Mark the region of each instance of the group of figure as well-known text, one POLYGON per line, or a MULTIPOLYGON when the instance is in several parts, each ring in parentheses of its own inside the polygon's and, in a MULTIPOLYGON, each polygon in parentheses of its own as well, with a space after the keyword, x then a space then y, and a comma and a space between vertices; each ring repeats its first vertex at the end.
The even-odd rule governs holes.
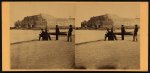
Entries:
POLYGON ((41 31, 41 33, 39 35, 39 41, 42 37, 42 40, 51 40, 51 37, 49 33, 48 32, 47 28, 45 28, 45 32, 42 28, 41 31))
MULTIPOLYGON (((111 28, 111 32, 108 27, 106 34, 105 35, 105 41, 108 37, 108 40, 117 40, 116 36, 113 31, 113 28, 111 28)), ((138 26, 136 24, 134 29, 133 36, 133 41, 137 41, 137 40, 138 26)), ((124 36, 126 33, 124 25, 121 25, 121 39, 124 40, 124 36)))
MULTIPOLYGON (((41 33, 39 35, 39 39, 40 41, 42 37, 42 40, 51 40, 50 32, 49 34, 47 28, 45 28, 45 32, 43 29, 41 29, 41 33)), ((68 42, 72 42, 72 32, 73 30, 72 25, 69 25, 69 29, 67 35, 67 40, 68 42)), ((59 26, 57 24, 55 30, 56 40, 59 40, 60 30, 59 31, 59 26)))
POLYGON ((116 36, 113 31, 113 29, 112 27, 110 32, 109 28, 107 28, 107 31, 105 35, 105 41, 108 37, 108 40, 117 40, 116 36))

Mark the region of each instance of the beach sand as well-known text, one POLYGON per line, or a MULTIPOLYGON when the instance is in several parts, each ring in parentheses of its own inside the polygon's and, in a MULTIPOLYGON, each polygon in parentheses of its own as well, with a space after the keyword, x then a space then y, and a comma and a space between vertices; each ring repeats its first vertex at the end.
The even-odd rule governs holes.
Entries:
MULTIPOLYGON (((67 37, 61 36, 59 40, 57 42, 53 37, 51 41, 40 41, 36 40, 25 42, 21 42, 13 44, 10 45, 11 57, 11 69, 75 69, 73 68, 80 69, 85 69, 83 68, 90 69, 139 69, 140 67, 140 40, 136 42, 133 42, 132 40, 132 36, 125 36, 125 40, 123 41, 119 39, 121 39, 119 36, 117 41, 103 41, 103 39, 90 41, 79 43, 74 44, 75 39, 73 39, 73 42, 66 42, 67 37)), ((75 40, 79 40, 81 39, 77 39, 75 40)))
POLYGON ((53 37, 51 41, 37 41, 39 40, 35 41, 23 42, 22 43, 14 44, 10 45, 10 49, 11 53, 10 52, 11 62, 11 69, 72 69, 74 65, 75 61, 74 58, 75 60, 74 55, 75 57, 74 49, 75 51, 74 47, 75 47, 74 43, 74 39, 73 38, 73 42, 67 42, 66 40, 66 36, 64 37, 65 36, 60 36, 59 40, 56 41, 53 37))
POLYGON ((83 69, 140 69, 140 41, 136 42, 133 42, 132 40, 132 36, 128 36, 127 38, 126 36, 124 41, 120 40, 122 38, 120 38, 116 41, 102 41, 104 40, 98 41, 88 42, 84 43, 76 44, 75 53, 75 62, 76 68, 83 69))

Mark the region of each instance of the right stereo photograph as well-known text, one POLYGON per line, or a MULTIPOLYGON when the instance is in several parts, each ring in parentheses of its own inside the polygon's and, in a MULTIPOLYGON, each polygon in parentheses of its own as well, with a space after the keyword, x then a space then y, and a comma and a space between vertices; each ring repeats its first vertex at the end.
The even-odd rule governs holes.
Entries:
POLYGON ((142 25, 140 22, 140 4, 138 3, 78 3, 77 6, 76 30, 75 33, 75 64, 77 69, 140 69, 140 26, 142 25))

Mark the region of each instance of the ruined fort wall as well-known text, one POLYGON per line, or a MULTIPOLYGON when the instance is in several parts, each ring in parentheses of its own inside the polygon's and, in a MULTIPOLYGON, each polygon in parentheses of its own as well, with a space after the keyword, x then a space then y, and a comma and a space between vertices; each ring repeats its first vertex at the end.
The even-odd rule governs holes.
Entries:
POLYGON ((51 28, 55 28, 57 24, 58 25, 59 25, 60 28, 68 28, 70 24, 74 26, 72 27, 75 27, 75 18, 55 18, 51 16, 46 16, 48 17, 41 15, 43 14, 38 14, 40 15, 36 15, 24 17, 24 19, 18 22, 18 20, 15 24, 15 27, 18 28, 45 28, 46 27, 51 28))

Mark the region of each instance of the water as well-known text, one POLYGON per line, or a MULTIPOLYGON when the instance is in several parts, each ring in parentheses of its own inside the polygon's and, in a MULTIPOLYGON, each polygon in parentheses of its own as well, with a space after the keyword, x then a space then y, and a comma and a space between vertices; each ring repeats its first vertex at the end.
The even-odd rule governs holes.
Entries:
MULTIPOLYGON (((93 41, 100 40, 104 40, 104 35, 105 37, 106 30, 75 30, 77 31, 73 32, 73 36, 75 33, 75 43, 79 43, 93 41)), ((10 30, 10 43, 12 43, 24 41, 34 40, 38 40, 39 36, 39 32, 40 34, 41 30, 10 30)), ((67 32, 68 30, 66 29, 62 29, 59 31, 63 32, 67 32)), ((129 30, 125 30, 128 32, 133 32, 133 29, 127 29, 129 30)), ((55 32, 55 30, 49 30, 49 32, 55 32)), ((115 32, 120 32, 120 30, 115 30, 115 32)), ((55 35, 51 35, 52 38, 56 36, 55 35)), ((120 35, 117 35, 117 37, 120 37, 120 35)))
MULTIPOLYGON (((25 41, 34 40, 38 40, 39 38, 39 32, 40 34, 41 30, 10 30, 10 43, 20 42, 25 41)), ((59 31, 63 32, 67 32, 69 30, 62 29, 59 31)), ((49 30, 49 32, 55 32, 55 30, 49 30)), ((52 38, 56 36, 55 35, 51 35, 52 38)))
POLYGON ((102 39, 104 39, 104 38, 106 31, 102 30, 98 31, 100 30, 76 30, 75 35, 76 33, 75 37, 76 35, 75 40, 76 38, 75 43, 79 43, 91 41, 102 39))
MULTIPOLYGON (((100 40, 104 40, 105 34, 106 34, 106 30, 76 30, 75 33, 75 43, 80 43, 92 41, 100 40)), ((127 29, 126 32, 133 32, 133 29, 127 29)), ((113 32, 119 32, 122 30, 116 30, 113 32)), ((119 35, 117 35, 115 36, 120 38, 122 36, 119 35)))

